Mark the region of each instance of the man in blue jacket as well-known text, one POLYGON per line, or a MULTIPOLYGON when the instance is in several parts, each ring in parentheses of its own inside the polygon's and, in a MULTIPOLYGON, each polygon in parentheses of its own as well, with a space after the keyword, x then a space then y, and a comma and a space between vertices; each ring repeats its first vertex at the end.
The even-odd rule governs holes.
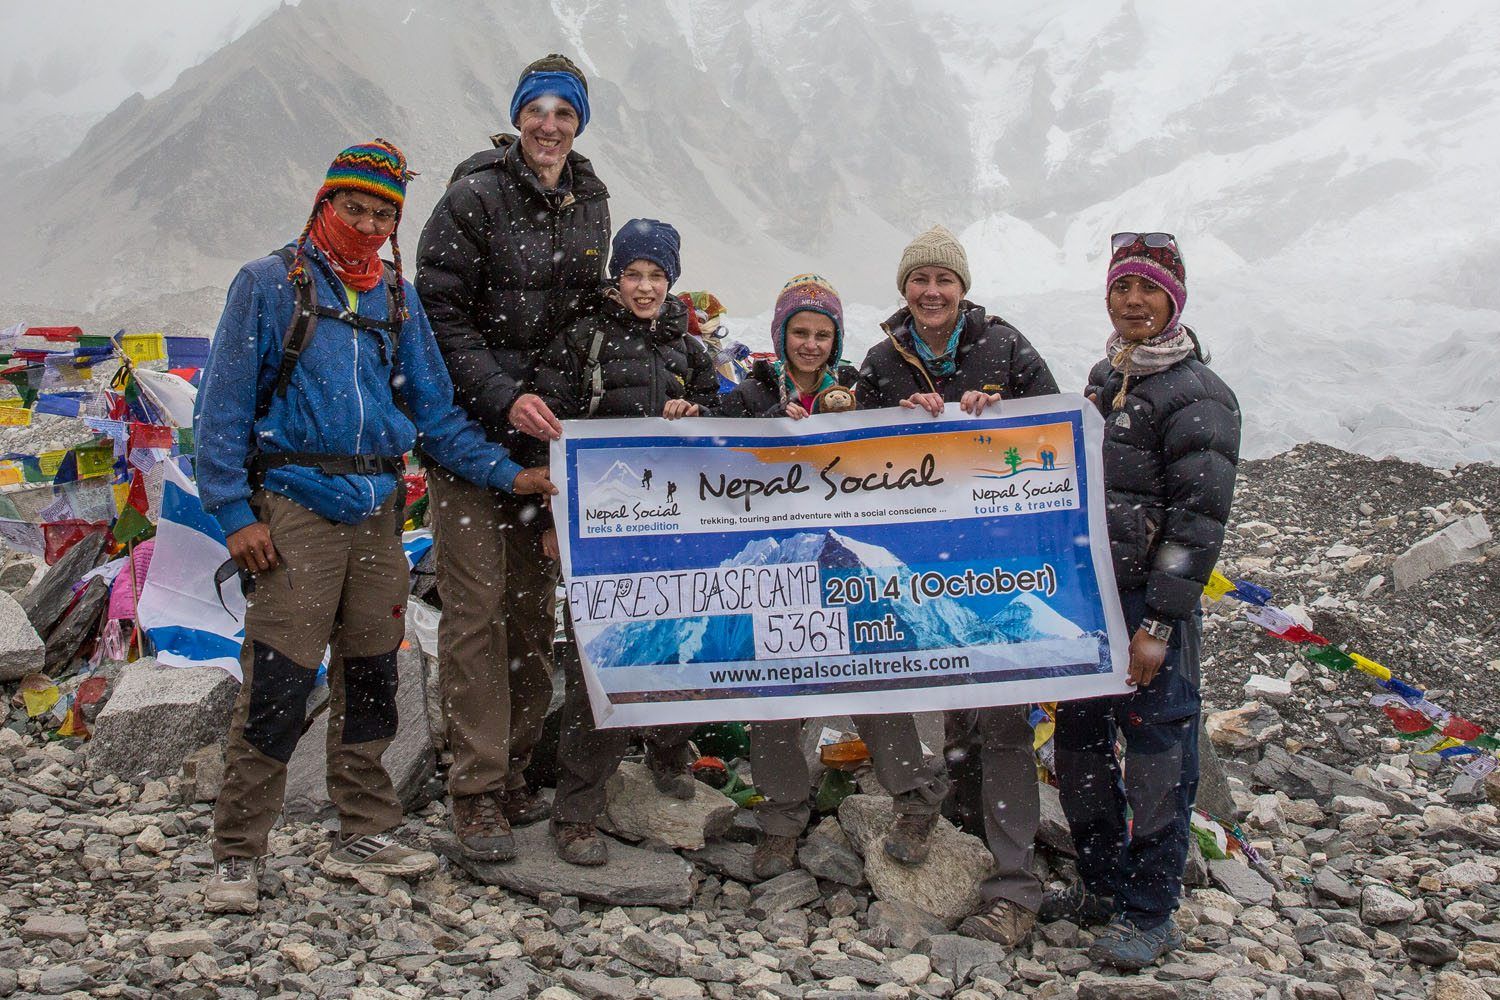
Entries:
POLYGON ((329 651, 328 787, 340 817, 341 835, 322 864, 326 873, 344 878, 365 872, 415 878, 436 868, 433 854, 400 846, 388 834, 401 822, 401 808, 380 758, 396 732, 397 650, 403 638, 408 572, 399 537, 403 520, 402 457, 415 445, 478 486, 520 494, 555 494, 545 467, 522 469, 455 405, 449 376, 413 287, 402 279, 396 233, 409 174, 402 152, 383 139, 341 151, 332 163, 303 232, 294 246, 244 266, 231 285, 197 402, 197 477, 203 505, 225 531, 230 556, 248 578, 242 686, 231 723, 224 782, 215 811, 213 851, 217 867, 205 891, 205 909, 214 912, 255 912, 261 860, 284 797, 286 767, 305 723, 305 707, 326 647, 329 651), (389 238, 395 262, 389 269, 378 253, 389 238))

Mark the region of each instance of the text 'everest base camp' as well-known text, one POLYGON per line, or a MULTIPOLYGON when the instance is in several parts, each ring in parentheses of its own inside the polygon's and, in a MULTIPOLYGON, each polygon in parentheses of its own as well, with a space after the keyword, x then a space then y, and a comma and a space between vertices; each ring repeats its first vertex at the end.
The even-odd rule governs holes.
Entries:
POLYGON ((0 213, 0 838, 0 997, 556 1000, 989 1000, 1500 1000, 1500 300, 1495 291, 1500 25, 1485 1, 1295 11, 1180 2, 981 5, 958 0, 582 3, 212 2, 18 9, 0 40, 0 213))

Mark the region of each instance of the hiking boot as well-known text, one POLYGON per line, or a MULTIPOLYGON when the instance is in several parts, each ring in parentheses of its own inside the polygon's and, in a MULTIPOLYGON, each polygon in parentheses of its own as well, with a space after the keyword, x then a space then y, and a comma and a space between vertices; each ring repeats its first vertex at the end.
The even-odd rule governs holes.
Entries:
POLYGON ((1138 971, 1155 963, 1172 951, 1183 946, 1183 936, 1170 917, 1154 927, 1143 928, 1124 916, 1116 916, 1112 922, 1102 931, 1089 948, 1088 957, 1096 962, 1126 971, 1138 971))
POLYGON ((695 796, 697 782, 685 765, 669 761, 659 761, 648 753, 646 757, 646 763, 656 789, 667 796, 681 800, 691 800, 695 796))
POLYGON ((1045 895, 1038 915, 1042 922, 1069 920, 1083 928, 1109 922, 1114 914, 1114 897, 1097 895, 1088 891, 1081 879, 1076 879, 1061 889, 1049 892, 1045 895))
POLYGON ((476 795, 454 796, 450 818, 451 828, 460 850, 465 857, 482 862, 500 862, 512 859, 516 853, 515 842, 500 793, 485 792, 476 795))
POLYGON ((437 857, 430 852, 403 847, 387 834, 368 834, 337 842, 321 864, 322 872, 333 877, 355 878, 358 873, 378 874, 402 878, 418 878, 432 873, 437 868, 437 857))
POLYGON ((898 815, 885 839, 883 850, 887 856, 903 865, 914 866, 924 861, 928 855, 931 835, 939 818, 937 813, 912 814, 904 813, 898 815))
POLYGON ((258 911, 261 862, 259 858, 227 858, 216 863, 214 873, 204 888, 204 910, 211 913, 237 913, 250 914, 258 911))
POLYGON ((1009 948, 1018 947, 1028 939, 1037 920, 1037 915, 1019 904, 1003 899, 996 899, 985 908, 965 919, 959 926, 959 933, 971 937, 993 942, 1009 948))
POLYGON ((756 878, 764 880, 786 873, 796 866, 797 837, 768 834, 764 834, 752 857, 752 870, 756 878))
POLYGON ((551 830, 558 856, 563 860, 574 865, 594 867, 606 864, 608 860, 607 843, 592 823, 553 822, 551 830))
POLYGON ((541 796, 531 791, 528 786, 524 786, 502 793, 501 804, 505 817, 512 827, 529 825, 546 818, 550 815, 550 806, 541 796))

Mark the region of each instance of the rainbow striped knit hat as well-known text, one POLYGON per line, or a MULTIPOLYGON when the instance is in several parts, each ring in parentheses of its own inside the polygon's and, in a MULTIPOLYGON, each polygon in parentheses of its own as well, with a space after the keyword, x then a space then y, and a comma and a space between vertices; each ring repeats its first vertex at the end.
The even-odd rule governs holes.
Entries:
POLYGON ((407 161, 401 150, 388 140, 378 137, 370 142, 353 145, 340 152, 333 160, 314 201, 320 202, 337 190, 348 190, 368 194, 391 202, 399 209, 403 206, 407 182, 414 176, 407 168, 407 161))
MULTIPOLYGON (((349 146, 335 156, 315 197, 312 211, 296 242, 296 252, 287 276, 294 282, 306 281, 305 247, 311 230, 323 203, 336 191, 347 190, 368 194, 388 201, 395 205, 399 224, 407 182, 417 175, 408 169, 406 157, 395 144, 386 139, 378 137, 369 142, 349 146)), ((394 229, 389 237, 397 279, 395 286, 397 313, 402 322, 409 318, 402 281, 401 256, 394 229)))

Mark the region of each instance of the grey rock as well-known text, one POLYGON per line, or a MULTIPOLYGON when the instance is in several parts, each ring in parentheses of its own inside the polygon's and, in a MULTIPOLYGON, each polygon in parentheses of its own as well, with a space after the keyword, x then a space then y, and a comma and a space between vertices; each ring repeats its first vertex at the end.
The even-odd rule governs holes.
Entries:
POLYGON ((1195 805, 1216 817, 1232 817, 1236 812, 1227 775, 1225 769, 1206 727, 1200 725, 1198 731, 1199 769, 1200 775, 1195 805))
POLYGON ((96 722, 94 734, 86 749, 88 768, 97 773, 114 774, 123 778, 164 777, 177 773, 186 757, 208 744, 221 744, 227 737, 229 718, 239 685, 227 672, 213 667, 170 668, 159 665, 153 658, 144 658, 127 665, 96 722))
MULTIPOLYGON (((403 808, 412 809, 421 803, 429 780, 435 772, 436 758, 428 731, 424 689, 425 679, 422 652, 409 625, 407 641, 398 653, 398 724, 396 736, 382 756, 382 762, 391 778, 403 808)), ((284 811, 287 819, 311 821, 327 818, 335 814, 326 785, 328 716, 327 711, 319 713, 303 734, 288 764, 284 811)))
POLYGON ((866 917, 867 924, 873 929, 883 929, 891 945, 907 951, 919 950, 932 936, 945 933, 947 926, 945 922, 921 909, 893 900, 875 900, 869 906, 866 917))
POLYGON ((693 899, 693 866, 674 853, 641 849, 617 842, 610 843, 610 863, 597 869, 571 865, 558 858, 545 822, 515 828, 517 859, 499 864, 473 861, 462 856, 451 837, 434 838, 433 847, 480 882, 501 886, 535 898, 544 892, 555 892, 606 905, 687 906, 693 899))
POLYGON ((58 624, 51 630, 46 640, 45 671, 55 675, 64 673, 87 640, 97 632, 101 617, 109 600, 110 586, 99 577, 88 582, 58 624))
POLYGON ((1125 978, 1104 977, 1085 973, 1077 980, 1077 1000, 1175 1000, 1182 995, 1175 985, 1144 976, 1125 978))
POLYGON ((752 899, 749 912, 752 917, 762 919, 784 911, 808 905, 821 898, 815 877, 805 871, 794 869, 764 882, 752 891, 752 899))
POLYGON ((20 936, 23 941, 50 941, 57 940, 75 944, 86 940, 89 932, 85 918, 75 914, 35 914, 27 918, 20 930, 20 936))
POLYGON ((38 634, 45 638, 65 614, 72 602, 72 588, 87 573, 103 561, 106 536, 101 532, 86 537, 75 544, 20 598, 19 603, 38 634))
POLYGON ((1039 782, 1040 820, 1037 835, 1038 842, 1061 854, 1071 857, 1076 857, 1076 851, 1068 823, 1060 802, 1060 793, 1057 787, 1046 783, 1039 782))
POLYGON ((683 957, 679 946, 658 935, 640 931, 626 933, 611 949, 612 953, 640 969, 663 976, 673 976, 677 974, 683 957))
POLYGON ((1422 905, 1388 887, 1379 885, 1369 885, 1362 890, 1360 901, 1360 915, 1362 920, 1369 924, 1377 925, 1402 922, 1411 919, 1423 911, 1422 905))
POLYGON ((91 981, 85 970, 73 965, 50 966, 41 972, 37 984, 43 994, 60 995, 79 989, 91 981))
POLYGON ((1396 590, 1409 588, 1436 573, 1455 565, 1476 560, 1484 555, 1485 549, 1494 536, 1482 514, 1473 514, 1446 527, 1440 531, 1417 542, 1396 558, 1391 567, 1396 590))
POLYGON ((755 847, 751 844, 724 840, 710 840, 703 849, 684 852, 684 856, 697 865, 709 871, 746 884, 753 884, 759 881, 754 874, 752 862, 755 847))
POLYGON ((888 857, 881 846, 894 818, 891 798, 855 794, 844 800, 839 807, 839 820, 854 849, 865 857, 865 876, 875 896, 917 907, 953 926, 977 909, 980 903, 978 887, 993 871, 993 857, 981 841, 956 829, 948 820, 939 818, 932 834, 928 858, 919 865, 905 866, 888 857))
POLYGON ((19 978, 16 970, 6 966, 0 965, 0 997, 9 996, 17 990, 19 985, 19 978))
POLYGON ((1240 861, 1229 859, 1225 860, 1208 860, 1209 880, 1246 906, 1258 905, 1269 906, 1274 899, 1274 887, 1261 876, 1240 861))
POLYGON ((694 850, 703 848, 709 838, 720 836, 727 832, 737 807, 727 796, 701 782, 694 782, 694 797, 690 800, 680 800, 659 792, 655 787, 648 768, 642 764, 627 762, 621 764, 606 786, 607 803, 602 828, 633 841, 651 839, 660 841, 676 848, 694 850))
POLYGON ((864 861, 853 849, 834 818, 829 816, 812 832, 798 851, 797 858, 802 868, 817 878, 856 888, 864 883, 864 861))
POLYGON ((216 801, 223 784, 225 767, 224 746, 217 744, 211 744, 200 749, 184 760, 180 771, 188 801, 192 802, 209 803, 216 801))
POLYGON ((214 947, 214 939, 208 931, 201 929, 190 929, 182 931, 155 931, 148 935, 145 941, 146 950, 152 955, 162 955, 174 958, 189 958, 201 952, 211 951, 214 947))
POLYGON ((1313 889, 1321 896, 1343 906, 1352 906, 1358 903, 1360 898, 1360 891, 1327 866, 1320 868, 1313 882, 1313 889))
POLYGON ((1423 936, 1408 939, 1403 943, 1407 954, 1414 961, 1427 965, 1437 967, 1456 960, 1459 955, 1459 947, 1444 938, 1423 936))
POLYGON ((45 650, 45 645, 20 604, 8 593, 0 592, 0 682, 17 680, 32 672, 42 669, 45 650))
POLYGON ((1417 811, 1413 804, 1400 796, 1301 754, 1295 755, 1276 745, 1266 747, 1264 754, 1253 770, 1255 784, 1269 789, 1282 791, 1292 798, 1306 798, 1329 803, 1337 795, 1361 796, 1383 803, 1395 814, 1411 814, 1417 811))
POLYGON ((812 966, 813 975, 824 980, 844 976, 851 977, 862 983, 873 985, 878 985, 896 981, 896 976, 889 968, 869 960, 856 958, 834 959, 829 958, 815 962, 812 966))
POLYGON ((556 970, 554 975, 561 984, 586 1000, 643 1000, 649 995, 636 987, 630 979, 577 969, 565 969, 556 970))
POLYGON ((976 969, 986 965, 1004 963, 1010 951, 1000 944, 954 934, 939 934, 930 938, 920 950, 930 958, 935 972, 948 978, 958 985, 968 982, 976 969))
POLYGON ((1284 729, 1284 724, 1279 714, 1270 706, 1258 701, 1251 701, 1237 708, 1213 713, 1204 718, 1204 727, 1215 746, 1237 753, 1256 750, 1280 736, 1284 729))

